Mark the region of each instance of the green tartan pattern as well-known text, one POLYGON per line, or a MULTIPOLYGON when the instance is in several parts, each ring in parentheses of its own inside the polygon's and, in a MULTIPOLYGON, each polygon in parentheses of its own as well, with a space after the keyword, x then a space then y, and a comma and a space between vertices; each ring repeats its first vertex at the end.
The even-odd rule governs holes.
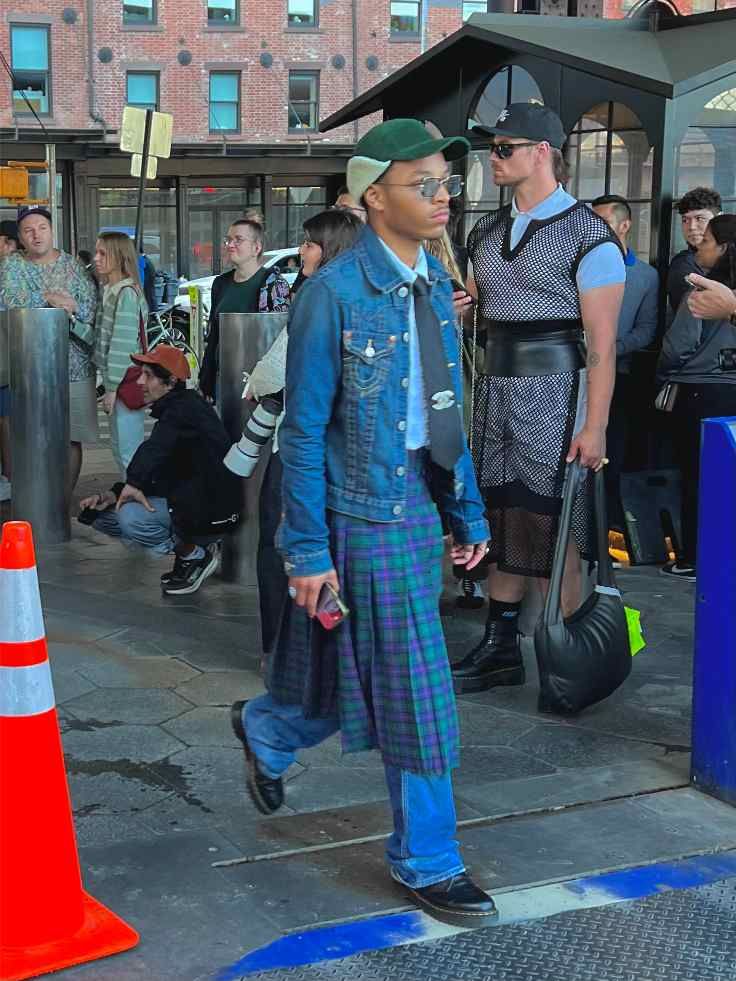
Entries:
POLYGON ((441 585, 442 532, 437 510, 429 495, 421 469, 422 454, 411 455, 405 521, 385 525, 335 513, 330 515, 332 553, 343 596, 351 611, 348 621, 335 631, 338 679, 338 704, 344 753, 379 747, 386 763, 422 774, 441 774, 458 764, 459 748, 458 723, 450 670, 439 612, 441 585))

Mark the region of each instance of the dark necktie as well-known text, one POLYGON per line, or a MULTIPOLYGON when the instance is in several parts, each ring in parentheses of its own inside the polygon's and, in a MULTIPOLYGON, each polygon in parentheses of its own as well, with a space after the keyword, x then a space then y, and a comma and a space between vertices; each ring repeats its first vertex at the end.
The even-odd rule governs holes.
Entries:
POLYGON ((416 322, 427 412, 431 459, 447 471, 452 471, 463 452, 465 443, 459 410, 456 401, 451 377, 442 340, 440 323, 431 305, 427 282, 421 277, 417 277, 414 287, 415 318, 416 322))

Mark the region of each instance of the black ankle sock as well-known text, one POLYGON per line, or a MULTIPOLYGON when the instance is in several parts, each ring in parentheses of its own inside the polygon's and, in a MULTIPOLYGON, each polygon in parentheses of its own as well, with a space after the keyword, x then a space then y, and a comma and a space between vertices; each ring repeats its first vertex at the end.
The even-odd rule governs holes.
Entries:
POLYGON ((489 598, 489 604, 488 621, 497 621, 501 620, 506 621, 516 620, 519 615, 521 607, 521 601, 515 602, 505 602, 489 598))

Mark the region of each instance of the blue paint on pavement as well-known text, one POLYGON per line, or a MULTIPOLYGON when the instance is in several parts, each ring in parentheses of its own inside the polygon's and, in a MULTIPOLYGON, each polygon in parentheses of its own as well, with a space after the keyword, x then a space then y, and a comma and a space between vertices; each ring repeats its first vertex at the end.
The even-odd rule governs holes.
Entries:
POLYGON ((709 884, 720 879, 736 876, 736 855, 730 854, 699 856, 672 863, 661 863, 573 880, 565 885, 570 892, 583 895, 593 890, 597 892, 604 891, 617 899, 638 899, 664 891, 676 889, 685 889, 709 884))
POLYGON ((322 961, 339 959, 372 950, 385 949, 423 938, 424 932, 421 915, 417 910, 407 913, 395 914, 330 926, 288 935, 250 953, 216 975, 216 981, 231 981, 256 972, 305 965, 322 961))
MULTIPOLYGON (((216 974, 216 981, 233 981, 261 971, 283 969, 343 958, 373 950, 385 949, 428 938, 427 920, 418 910, 407 913, 393 914, 328 926, 285 936, 264 947, 254 950, 235 963, 216 974)), ((601 898, 599 905, 615 901, 642 899, 664 891, 686 889, 710 884, 736 875, 736 851, 715 855, 698 856, 673 862, 659 863, 558 883, 559 887, 582 899, 592 893, 601 898)), ((550 915, 555 911, 548 908, 542 915, 550 915)))

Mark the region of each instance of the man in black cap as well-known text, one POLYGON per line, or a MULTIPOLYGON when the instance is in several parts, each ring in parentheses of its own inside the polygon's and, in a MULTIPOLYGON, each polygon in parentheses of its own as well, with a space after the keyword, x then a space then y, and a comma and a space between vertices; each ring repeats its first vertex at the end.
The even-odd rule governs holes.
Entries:
MULTIPOLYGON (((495 184, 513 188, 512 203, 481 218, 469 235, 470 287, 478 292, 478 324, 486 333, 485 367, 476 387, 472 442, 474 462, 491 527, 489 561, 489 614, 483 638, 452 670, 456 691, 481 691, 497 685, 523 684, 525 677, 517 626, 527 576, 541 581, 543 592, 549 579, 557 536, 566 463, 578 457, 584 467, 596 470, 605 465, 605 434, 614 379, 617 322, 626 276, 620 244, 604 221, 563 189, 567 176, 562 148, 566 137, 560 120, 551 109, 523 102, 504 108, 493 127, 475 127, 491 139, 490 158, 495 184)), ((574 539, 570 545, 562 602, 568 613, 580 602, 580 555, 593 555, 588 479, 583 480, 574 515, 574 539)))

